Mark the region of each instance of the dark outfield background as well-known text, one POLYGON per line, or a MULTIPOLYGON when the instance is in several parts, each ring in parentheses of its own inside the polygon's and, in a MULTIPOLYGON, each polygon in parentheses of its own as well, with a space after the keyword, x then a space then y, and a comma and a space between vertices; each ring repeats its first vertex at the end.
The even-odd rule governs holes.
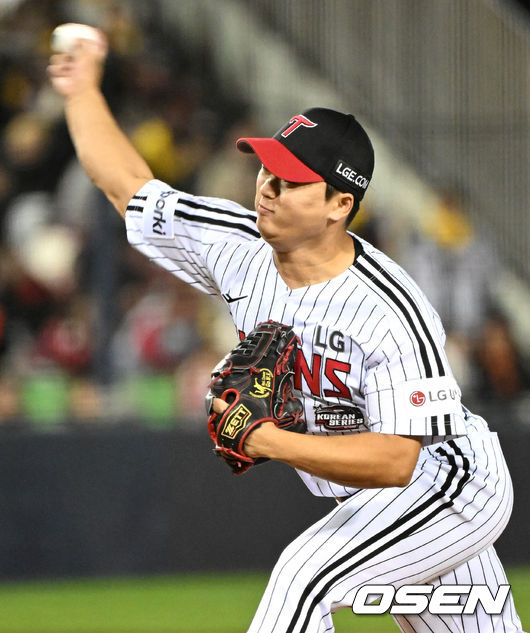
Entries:
MULTIPOLYGON (((269 134, 294 113, 314 105, 349 109, 371 130, 378 145, 376 174, 364 201, 357 232, 393 256, 415 277, 433 267, 430 288, 420 283, 440 311, 455 352, 466 402, 500 432, 516 491, 514 515, 498 546, 505 565, 529 564, 528 449, 530 442, 529 305, 530 252, 528 154, 530 98, 527 90, 530 16, 509 0, 483 0, 428 3, 417 0, 305 0, 302 13, 297 2, 265 0, 0 0, 0 580, 234 569, 270 569, 284 545, 333 506, 333 501, 312 498, 294 472, 278 464, 267 464, 236 478, 212 454, 204 419, 203 395, 212 368, 235 342, 232 324, 227 331, 212 305, 128 247, 122 222, 82 176, 65 128, 62 106, 51 94, 46 74, 51 30, 62 22, 81 22, 103 27, 112 47, 102 85, 115 115, 148 159, 157 177, 186 192, 230 198, 252 207, 256 167, 233 150, 234 137, 269 134), (448 190, 465 206, 438 227, 457 234, 466 227, 461 264, 445 233, 430 235, 448 190), (492 289, 491 262, 500 278, 492 289), (471 320, 461 332, 461 311, 471 320), (477 259, 473 246, 489 256, 477 259)), ((0 596, 0 627, 14 633, 0 596)), ((15 615, 20 620, 28 609, 22 602, 15 615)))
MULTIPOLYGON (((0 433, 0 579, 40 577, 164 573, 195 570, 270 569, 284 546, 302 530, 333 507, 334 501, 313 497, 291 469, 279 464, 269 463, 253 469, 243 476, 235 476, 211 453, 211 442, 206 432, 179 430, 151 430, 139 427, 72 429, 66 427, 62 432, 40 433, 13 431, 0 433)), ((498 542, 498 550, 505 565, 529 564, 530 512, 524 497, 529 477, 527 448, 530 440, 530 429, 523 432, 503 434, 502 441, 518 495, 510 524, 498 542)))

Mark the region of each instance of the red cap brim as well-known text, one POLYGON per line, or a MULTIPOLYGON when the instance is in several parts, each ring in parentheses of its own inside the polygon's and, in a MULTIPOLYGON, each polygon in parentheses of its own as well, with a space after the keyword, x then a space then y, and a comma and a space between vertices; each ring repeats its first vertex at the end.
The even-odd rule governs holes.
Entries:
POLYGON ((267 170, 279 178, 287 181, 305 183, 324 181, 324 178, 312 170, 303 163, 281 143, 277 140, 272 138, 241 138, 236 141, 236 145, 239 150, 246 153, 255 153, 267 170))

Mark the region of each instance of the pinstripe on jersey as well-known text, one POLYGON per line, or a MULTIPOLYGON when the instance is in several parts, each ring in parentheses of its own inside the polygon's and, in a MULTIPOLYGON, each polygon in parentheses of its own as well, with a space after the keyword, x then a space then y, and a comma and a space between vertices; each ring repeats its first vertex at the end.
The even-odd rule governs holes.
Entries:
MULTIPOLYGON (((296 386, 301 396, 309 433, 320 434, 375 432, 422 436, 424 445, 411 481, 404 489, 357 490, 299 472, 313 494, 348 499, 294 541, 280 557, 248 633, 323 633, 333 631, 332 611, 351 604, 358 587, 367 584, 445 583, 451 573, 461 574, 465 565, 477 577, 478 566, 484 576, 501 575, 502 569, 491 547, 509 519, 513 498, 509 475, 495 434, 489 433, 486 422, 464 408, 443 349, 445 336, 438 316, 418 287, 400 267, 368 243, 354 236, 356 259, 342 274, 325 282, 291 290, 276 270, 272 249, 255 231, 256 214, 228 201, 195 197, 174 191, 158 181, 151 181, 132 199, 126 216, 129 242, 159 264, 202 291, 222 296, 240 333, 248 333, 258 322, 271 319, 292 325, 301 342, 296 371, 296 386)), ((443 631, 492 633, 497 628, 483 615, 477 628, 456 622, 426 614, 397 619, 404 633, 443 631)), ((500 620, 506 633, 521 632, 511 597, 500 620)))
MULTIPOLYGON (((133 198, 127 212, 128 235, 130 242, 157 263, 204 292, 223 296, 238 330, 247 334, 258 322, 272 319, 292 325, 302 343, 297 370, 297 386, 303 394, 304 413, 310 432, 324 434, 373 431, 424 436, 425 444, 466 433, 466 421, 459 401, 460 395, 443 351, 444 334, 436 314, 421 291, 400 267, 366 242, 355 238, 356 259, 344 273, 326 282, 292 290, 286 285, 275 267, 271 246, 256 237, 255 214, 229 201, 195 197, 168 189, 162 182, 151 181, 133 198), (162 205, 174 224, 170 237, 144 236, 147 228, 159 218, 155 213, 162 205), (411 396, 409 384, 427 397, 438 393, 451 394, 452 398, 415 408, 407 400, 411 396)), ((314 494, 326 496, 348 496, 354 489, 299 473, 314 494)))
POLYGON ((511 485, 496 436, 487 432, 476 434, 473 430, 473 442, 466 437, 423 449, 411 483, 404 489, 363 490, 354 495, 309 529, 286 548, 273 571, 266 591, 248 633, 271 631, 295 633, 331 630, 331 613, 341 606, 351 605, 357 588, 369 584, 392 584, 396 587, 406 584, 429 583, 490 547, 507 522, 513 502, 511 485))
POLYGON ((301 627, 302 631, 306 630, 307 624, 315 608, 323 599, 331 587, 343 577, 352 573, 355 569, 391 547, 399 541, 406 538, 432 520, 446 508, 453 505, 455 498, 459 495, 470 476, 469 471, 469 463, 453 442, 450 447, 463 458, 463 471, 454 486, 454 481, 459 471, 454 457, 444 449, 438 447, 437 451, 450 459, 451 468, 444 482, 438 491, 420 505, 405 513, 400 517, 350 551, 342 552, 340 558, 321 570, 311 581, 304 590, 286 633, 292 633, 308 599, 318 585, 323 583, 306 608, 307 612, 301 627), (345 562, 348 567, 337 571, 345 562), (444 496, 448 499, 443 503, 439 503, 444 496), (452 492, 448 494, 449 488, 453 488, 452 492), (373 550, 372 545, 377 546, 373 550), (369 553, 364 554, 368 549, 369 553))

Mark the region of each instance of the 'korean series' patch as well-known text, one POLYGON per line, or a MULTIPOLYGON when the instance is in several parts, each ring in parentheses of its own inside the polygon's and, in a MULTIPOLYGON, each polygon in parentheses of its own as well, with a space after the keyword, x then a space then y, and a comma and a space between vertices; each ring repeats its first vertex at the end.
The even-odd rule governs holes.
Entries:
POLYGON ((338 405, 332 405, 330 406, 319 406, 315 407, 315 423, 329 431, 336 431, 357 430, 365 425, 364 417, 360 408, 354 406, 350 407, 338 405))

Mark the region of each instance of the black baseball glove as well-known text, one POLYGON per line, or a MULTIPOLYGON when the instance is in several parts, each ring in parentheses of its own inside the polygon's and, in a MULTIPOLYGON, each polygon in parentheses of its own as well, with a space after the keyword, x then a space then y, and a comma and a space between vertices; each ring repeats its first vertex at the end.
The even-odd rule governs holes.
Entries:
POLYGON ((297 338, 291 327, 272 321, 258 324, 212 371, 212 378, 206 398, 206 405, 209 416, 208 429, 217 454, 225 460, 235 474, 241 474, 257 463, 268 461, 264 458, 253 459, 244 454, 244 443, 249 434, 263 423, 269 421, 275 423, 279 428, 304 434, 307 426, 301 416, 303 409, 300 401, 294 397, 294 368, 298 345, 297 338), (228 407, 222 414, 214 413, 212 406, 214 398, 219 398, 228 403, 228 407))

